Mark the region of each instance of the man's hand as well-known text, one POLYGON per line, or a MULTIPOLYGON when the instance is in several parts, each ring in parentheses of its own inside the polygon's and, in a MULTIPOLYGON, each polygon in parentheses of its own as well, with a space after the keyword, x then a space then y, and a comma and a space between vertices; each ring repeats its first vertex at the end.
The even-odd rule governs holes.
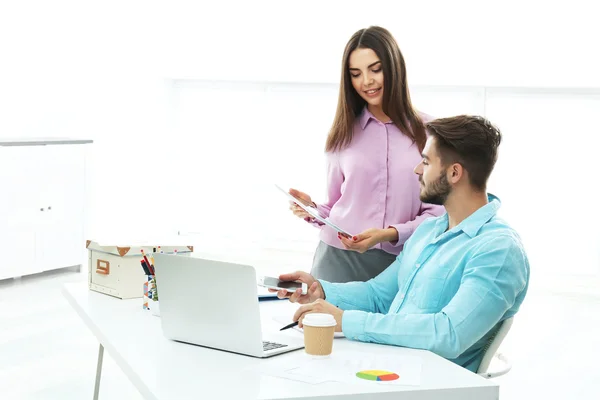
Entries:
POLYGON ((303 326, 302 321, 305 315, 309 313, 324 313, 333 315, 337 323, 335 330, 337 332, 342 332, 342 319, 344 311, 326 301, 321 299, 317 299, 317 300, 311 303, 299 307, 295 314, 294 313, 293 321, 299 321, 298 327, 302 328, 303 326))
POLYGON ((346 249, 363 253, 379 243, 387 241, 394 241, 398 239, 398 232, 393 228, 381 229, 371 228, 351 238, 347 238, 338 233, 338 237, 346 249))
MULTIPOLYGON (((288 298, 290 302, 304 304, 310 303, 320 299, 324 299, 325 297, 321 284, 308 273, 301 271, 296 271, 295 273, 283 274, 278 277, 282 281, 299 281, 307 284, 308 289, 307 294, 303 295, 301 289, 297 289, 295 292, 291 293, 284 290, 277 291, 277 296, 281 299, 288 298)), ((270 292, 275 292, 277 290, 269 289, 270 292)))

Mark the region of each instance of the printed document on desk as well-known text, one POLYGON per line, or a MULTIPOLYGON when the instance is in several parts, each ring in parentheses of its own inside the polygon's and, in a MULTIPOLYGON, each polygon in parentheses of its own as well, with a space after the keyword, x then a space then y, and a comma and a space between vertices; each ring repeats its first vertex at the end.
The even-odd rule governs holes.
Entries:
POLYGON ((288 361, 279 365, 271 365, 260 372, 264 373, 262 374, 314 384, 332 381, 362 385, 393 385, 420 386, 421 382, 422 364, 421 358, 416 356, 407 356, 399 357, 383 356, 366 352, 346 351, 334 352, 327 359, 311 359, 300 361, 295 364, 288 361))

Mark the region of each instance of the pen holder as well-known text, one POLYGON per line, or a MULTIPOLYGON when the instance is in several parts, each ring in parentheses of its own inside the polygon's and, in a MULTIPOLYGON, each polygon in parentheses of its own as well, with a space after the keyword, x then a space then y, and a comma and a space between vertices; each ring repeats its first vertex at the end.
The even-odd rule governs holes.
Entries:
POLYGON ((158 303, 158 300, 154 300, 157 296, 155 281, 155 275, 146 275, 143 285, 143 310, 151 310, 154 303, 158 303))

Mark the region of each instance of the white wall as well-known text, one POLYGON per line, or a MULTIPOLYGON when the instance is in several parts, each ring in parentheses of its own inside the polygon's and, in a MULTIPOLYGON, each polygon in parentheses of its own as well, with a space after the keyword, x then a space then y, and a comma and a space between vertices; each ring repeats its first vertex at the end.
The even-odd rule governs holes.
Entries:
MULTIPOLYGON (((178 196, 189 201, 188 205, 180 208, 179 223, 183 231, 194 232, 203 245, 212 248, 223 246, 224 253, 246 246, 257 248, 278 247, 313 253, 317 232, 289 215, 284 198, 275 190, 273 183, 277 182, 286 187, 296 187, 309 193, 318 201, 324 199, 325 191, 323 156, 323 145, 335 106, 337 87, 333 84, 296 84, 185 81, 173 81, 175 120, 173 137, 190 145, 179 150, 181 170, 195 170, 196 187, 178 187, 178 196), (201 187, 201 197, 191 195, 201 187), (224 222, 225 218, 234 223, 235 228, 224 222), (204 209, 209 212, 187 212, 204 209)), ((600 273, 600 234, 597 230, 600 218, 593 210, 593 200, 599 191, 592 182, 600 129, 589 124, 589 117, 600 111, 600 90, 588 91, 471 87, 417 86, 412 87, 413 101, 419 109, 438 117, 467 113, 487 115, 502 130, 504 138, 498 163, 490 180, 489 191, 499 196, 503 203, 501 213, 520 233, 524 241, 535 273, 541 275, 596 274, 600 273)))
POLYGON ((502 193, 505 211, 530 245, 538 267, 550 272, 598 273, 598 235, 592 230, 597 219, 592 211, 596 194, 593 152, 598 143, 598 129, 590 121, 598 112, 597 90, 582 96, 577 87, 600 88, 598 37, 593 2, 503 2, 495 4, 471 1, 391 1, 217 2, 106 1, 96 3, 60 0, 54 2, 32 1, 0 3, 0 135, 4 136, 74 136, 94 139, 91 238, 113 235, 137 237, 174 230, 202 231, 200 242, 207 246, 217 238, 231 238, 223 250, 274 246, 301 250, 305 261, 315 241, 314 231, 290 219, 270 185, 274 181, 319 193, 324 188, 321 145, 332 118, 343 45, 355 30, 375 23, 386 27, 396 36, 405 56, 416 106, 437 116, 468 112, 486 114, 505 132, 506 140, 493 184, 502 193), (505 87, 563 88, 522 93, 505 87), (254 211, 253 204, 258 204, 268 211, 254 211), (234 223, 222 221, 226 211, 234 223), (542 252, 543 246, 552 246, 553 252, 542 252), (249 192, 258 197, 242 200, 249 192), (550 139, 540 146, 541 137, 550 139), (198 187, 194 195, 188 187, 198 187))
POLYGON ((600 274, 600 268, 600 216, 595 210, 597 197, 600 193, 595 176, 600 142, 600 128, 593 121, 600 111, 600 91, 526 91, 496 89, 487 92, 486 114, 492 121, 496 121, 503 128, 504 138, 497 167, 491 184, 505 200, 504 212, 529 245, 529 255, 541 278, 545 274, 600 274))
POLYGON ((311 0, 298 3, 275 1, 236 2, 232 1, 213 2, 193 7, 188 3, 169 3, 163 14, 167 22, 162 32, 167 56, 163 61, 163 75, 174 78, 307 82, 338 82, 341 56, 346 42, 352 33, 361 28, 378 23, 390 30, 398 40, 410 68, 409 77, 413 84, 515 86, 600 86, 600 56, 596 50, 599 33, 594 2, 582 0, 568 1, 522 1, 484 2, 473 0, 435 1, 324 1, 311 0))
POLYGON ((158 56, 152 37, 156 10, 148 10, 152 2, 112 1, 95 3, 63 0, 53 2, 21 1, 0 3, 0 120, 0 135, 8 137, 35 136, 62 136, 94 139, 92 159, 94 183, 92 193, 94 213, 91 217, 90 235, 96 237, 96 232, 143 230, 152 224, 143 216, 151 216, 141 193, 142 185, 147 184, 162 170, 154 162, 148 162, 148 151, 163 139, 167 100, 164 82, 153 59, 158 56))

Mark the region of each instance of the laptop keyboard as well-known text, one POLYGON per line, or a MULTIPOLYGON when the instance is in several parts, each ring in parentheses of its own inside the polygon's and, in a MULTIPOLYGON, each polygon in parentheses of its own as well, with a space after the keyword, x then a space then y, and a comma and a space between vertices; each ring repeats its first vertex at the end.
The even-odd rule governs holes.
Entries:
POLYGON ((287 345, 283 344, 265 341, 263 341, 263 351, 266 351, 284 347, 287 347, 287 345))

